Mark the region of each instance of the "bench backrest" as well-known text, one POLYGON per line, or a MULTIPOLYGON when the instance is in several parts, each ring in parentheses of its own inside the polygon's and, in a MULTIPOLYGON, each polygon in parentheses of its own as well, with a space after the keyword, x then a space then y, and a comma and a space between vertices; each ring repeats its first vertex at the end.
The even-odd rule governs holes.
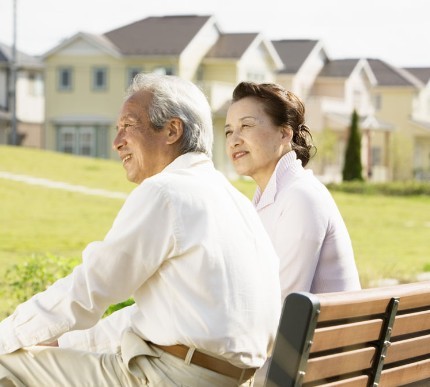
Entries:
POLYGON ((315 295, 303 292, 290 294, 285 301, 273 353, 266 380, 266 387, 299 386, 397 386, 427 380, 430 386, 430 281, 424 282, 347 292, 321 294, 315 295))

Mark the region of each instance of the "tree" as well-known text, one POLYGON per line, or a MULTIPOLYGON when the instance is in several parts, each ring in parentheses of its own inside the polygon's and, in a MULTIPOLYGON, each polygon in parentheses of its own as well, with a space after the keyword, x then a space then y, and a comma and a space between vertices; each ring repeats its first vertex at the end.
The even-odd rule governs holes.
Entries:
POLYGON ((354 109, 352 117, 348 142, 345 154, 345 160, 343 169, 342 173, 343 177, 343 181, 363 180, 362 174, 361 153, 361 137, 358 125, 358 120, 359 118, 357 113, 354 109))

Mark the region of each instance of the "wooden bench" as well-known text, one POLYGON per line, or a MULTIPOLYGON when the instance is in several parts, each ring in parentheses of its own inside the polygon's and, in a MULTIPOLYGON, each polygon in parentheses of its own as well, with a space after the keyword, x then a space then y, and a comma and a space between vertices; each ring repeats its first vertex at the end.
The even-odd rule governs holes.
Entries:
POLYGON ((265 386, 269 387, 298 386, 401 386, 409 384, 416 386, 430 386, 430 281, 348 292, 320 294, 316 295, 303 292, 290 294, 285 301, 271 362, 268 371, 265 386))

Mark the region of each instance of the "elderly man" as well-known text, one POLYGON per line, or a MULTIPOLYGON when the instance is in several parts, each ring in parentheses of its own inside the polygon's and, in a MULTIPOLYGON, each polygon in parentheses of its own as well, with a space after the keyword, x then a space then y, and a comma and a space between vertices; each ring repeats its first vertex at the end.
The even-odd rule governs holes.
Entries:
POLYGON ((18 307, 16 311, 0 324, 0 386, 130 386, 137 385, 160 386, 226 386, 251 385, 255 369, 263 365, 274 339, 280 312, 280 292, 278 276, 278 259, 251 203, 241 194, 215 169, 210 159, 213 138, 210 108, 204 96, 196 86, 177 77, 139 74, 133 82, 119 116, 116 137, 113 144, 121 159, 129 180, 138 185, 126 200, 104 240, 90 243, 84 251, 82 263, 69 275, 18 307), (135 299, 135 304, 100 320, 107 307, 131 296, 135 299))

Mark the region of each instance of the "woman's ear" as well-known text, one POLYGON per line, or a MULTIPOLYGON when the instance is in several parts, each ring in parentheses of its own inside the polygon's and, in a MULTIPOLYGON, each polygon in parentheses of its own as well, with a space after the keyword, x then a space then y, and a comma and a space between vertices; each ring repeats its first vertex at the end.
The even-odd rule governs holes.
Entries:
POLYGON ((173 118, 171 119, 170 119, 167 125, 167 144, 173 144, 181 139, 181 138, 183 134, 183 123, 181 119, 177 118, 173 118))
POLYGON ((282 140, 288 143, 292 141, 293 135, 293 131, 290 126, 284 126, 281 128, 282 140))

